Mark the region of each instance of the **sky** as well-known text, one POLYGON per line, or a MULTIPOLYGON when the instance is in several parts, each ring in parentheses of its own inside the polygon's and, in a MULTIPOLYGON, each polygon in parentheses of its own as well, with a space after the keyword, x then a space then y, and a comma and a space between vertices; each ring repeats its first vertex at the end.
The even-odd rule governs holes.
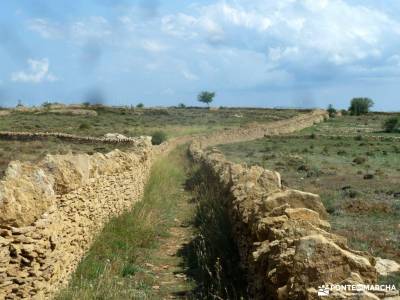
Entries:
POLYGON ((203 90, 217 92, 213 106, 302 107, 326 107, 331 104, 338 108, 347 108, 352 97, 371 97, 375 102, 375 110, 400 111, 400 0, 375 1, 367 0, 245 0, 218 1, 202 0, 97 0, 76 1, 66 0, 2 0, 0 4, 0 106, 15 106, 19 100, 26 105, 39 105, 46 101, 70 103, 93 102, 111 105, 134 105, 141 102, 147 106, 198 105, 197 94, 203 90))

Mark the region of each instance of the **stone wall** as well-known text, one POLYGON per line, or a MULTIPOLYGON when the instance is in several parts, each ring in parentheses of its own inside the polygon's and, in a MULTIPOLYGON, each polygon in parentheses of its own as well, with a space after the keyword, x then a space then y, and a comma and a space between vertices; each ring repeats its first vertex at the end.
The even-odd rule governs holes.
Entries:
MULTIPOLYGON (((194 160, 199 163, 209 179, 207 184, 218 189, 224 197, 220 199, 226 208, 231 219, 233 236, 238 246, 241 258, 240 263, 247 276, 250 294, 248 299, 321 299, 318 295, 318 286, 336 284, 375 284, 377 280, 376 260, 370 254, 349 249, 345 238, 331 233, 326 211, 318 195, 290 189, 282 186, 280 174, 257 166, 251 167, 230 162, 217 149, 205 150, 209 146, 249 140, 266 136, 291 133, 310 126, 327 118, 326 111, 314 111, 314 112, 287 120, 265 125, 252 131, 248 128, 237 130, 229 130, 225 134, 199 138, 190 145, 189 153, 194 160)), ((332 292, 324 299, 379 299, 377 295, 367 292, 354 294, 343 292, 332 292)), ((382 298, 393 296, 389 294, 378 296, 382 298)))
MULTIPOLYGON (((318 287, 324 284, 355 284, 360 283, 371 284, 377 282, 377 273, 375 267, 375 259, 369 254, 352 250, 348 247, 345 238, 330 233, 330 225, 326 219, 327 214, 319 196, 283 187, 279 173, 255 166, 250 168, 243 165, 231 163, 216 149, 203 151, 199 142, 194 142, 190 147, 190 153, 196 162, 200 163, 210 179, 207 184, 216 186, 225 197, 221 200, 228 211, 233 226, 232 231, 240 252, 241 264, 248 278, 250 299, 319 299, 317 292, 318 287)), ((331 294, 329 299, 352 298, 356 295, 343 293, 331 294)), ((363 299, 378 299, 375 295, 364 293, 363 299)))
POLYGON ((57 138, 61 140, 83 143, 98 143, 121 144, 130 144, 134 147, 139 146, 141 142, 139 138, 125 137, 115 138, 103 137, 99 137, 79 136, 71 134, 52 132, 39 132, 35 133, 29 132, 16 132, 0 131, 0 139, 7 140, 18 140, 22 141, 37 140, 52 138, 57 138))
POLYGON ((0 185, 0 299, 47 299, 68 282, 70 276, 96 236, 111 217, 119 215, 141 199, 149 173, 153 155, 149 139, 136 140, 137 146, 130 154, 115 150, 105 155, 99 154, 91 155, 50 155, 37 165, 17 162, 11 163, 5 178, 0 185))

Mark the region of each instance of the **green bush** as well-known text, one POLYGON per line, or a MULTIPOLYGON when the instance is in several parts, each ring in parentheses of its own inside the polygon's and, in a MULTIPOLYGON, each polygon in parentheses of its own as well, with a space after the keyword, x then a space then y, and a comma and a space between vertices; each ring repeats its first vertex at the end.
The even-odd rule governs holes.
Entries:
POLYGON ((167 140, 167 134, 163 131, 157 131, 152 134, 152 144, 155 145, 159 145, 165 141, 167 140))
POLYGON ((142 103, 140 103, 135 106, 138 108, 144 108, 144 104, 142 103))
POLYGON ((329 117, 333 118, 335 117, 337 112, 335 108, 334 108, 332 104, 329 104, 328 109, 327 107, 327 111, 329 115, 329 117))
POLYGON ((367 114, 372 106, 374 105, 374 103, 371 99, 367 98, 354 98, 351 100, 351 104, 349 108, 351 115, 355 115, 357 116, 365 114, 367 114))
POLYGON ((79 125, 79 129, 82 130, 86 130, 91 128, 91 125, 87 123, 82 123, 79 125))
POLYGON ((385 132, 391 133, 396 132, 400 132, 400 118, 398 117, 391 117, 388 119, 386 119, 383 125, 385 132))

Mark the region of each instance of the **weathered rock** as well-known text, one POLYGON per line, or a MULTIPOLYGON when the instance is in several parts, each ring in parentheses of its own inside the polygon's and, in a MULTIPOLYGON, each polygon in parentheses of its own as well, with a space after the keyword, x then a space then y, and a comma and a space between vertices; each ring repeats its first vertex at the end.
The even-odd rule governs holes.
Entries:
POLYGON ((271 211, 272 209, 280 206, 284 204, 288 204, 292 208, 305 208, 313 210, 319 214, 319 216, 325 219, 327 218, 327 213, 321 201, 319 196, 314 194, 303 192, 295 190, 286 190, 268 196, 264 201, 264 205, 267 211, 271 211))
POLYGON ((386 259, 384 259, 379 257, 377 258, 376 259, 376 266, 375 266, 378 273, 383 276, 386 276, 392 273, 399 272, 400 272, 400 264, 392 260, 386 259))
POLYGON ((53 178, 42 169, 29 163, 22 163, 18 161, 10 162, 4 178, 0 184, 0 224, 5 224, 17 226, 26 225, 34 221, 36 217, 45 211, 47 207, 55 202, 55 193, 53 187, 53 178))

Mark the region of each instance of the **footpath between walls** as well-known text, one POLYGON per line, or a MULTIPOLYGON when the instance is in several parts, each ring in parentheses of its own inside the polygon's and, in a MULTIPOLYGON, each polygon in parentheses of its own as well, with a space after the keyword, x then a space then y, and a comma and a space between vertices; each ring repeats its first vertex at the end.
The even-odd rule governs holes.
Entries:
MULTIPOLYGON (((50 155, 37 165, 12 161, 0 185, 0 299, 49 299, 61 288, 67 284, 70 277, 79 262, 89 248, 94 238, 111 218, 132 207, 142 196, 154 158, 167 153, 178 145, 196 139, 190 148, 193 157, 202 163, 207 161, 207 154, 202 155, 203 148, 211 145, 255 139, 268 135, 290 133, 312 125, 328 117, 325 111, 318 110, 289 119, 268 124, 219 131, 206 136, 194 137, 181 137, 155 147, 146 138, 132 139, 132 151, 128 153, 115 150, 105 155, 100 154, 88 155, 50 155)), ((323 206, 319 207, 316 218, 311 206, 310 211, 294 213, 305 215, 307 220, 311 220, 323 218, 323 206)), ((277 173, 267 180, 275 192, 280 185, 277 173)), ((257 232, 257 241, 247 240, 247 249, 254 249, 251 242, 260 243, 267 240, 257 232)), ((360 275, 368 274, 372 281, 375 275, 371 262, 360 275)), ((257 263, 249 274, 256 274, 266 271, 261 263, 257 263)), ((243 253, 243 264, 250 266, 249 250, 243 253)), ((253 211, 252 202, 246 202, 252 215, 256 216, 259 210, 253 211)), ((286 247, 276 235, 277 247, 286 247)), ((313 203, 319 203, 314 196, 304 196, 304 199, 313 199, 313 203)), ((278 202, 284 200, 291 204, 290 199, 278 198, 278 202)), ((279 267, 276 272, 284 272, 284 268, 279 267)), ((258 295, 259 288, 254 288, 254 294, 258 295)), ((238 243, 245 243, 238 235, 238 243)), ((335 242, 343 252, 342 244, 335 242)), ((228 188, 221 182, 221 189, 228 188)), ((273 286, 269 285, 272 291, 279 283, 273 286)), ((322 220, 321 227, 328 225, 322 220)), ((301 198, 297 192, 294 199, 301 198)), ((251 185, 246 191, 254 190, 251 185)), ((314 251, 310 245, 307 251, 314 251)), ((368 259, 361 255, 363 262, 368 259)), ((349 264, 345 264, 342 268, 348 268, 349 264)), ((258 255, 264 259, 266 254, 258 255)), ((263 282, 265 278, 256 277, 263 282)), ((266 223, 259 223, 268 228, 266 223)), ((257 198, 254 202, 263 201, 257 198)), ((254 234, 247 237, 253 239, 254 234)), ((230 162, 223 162, 228 166, 230 162)))

